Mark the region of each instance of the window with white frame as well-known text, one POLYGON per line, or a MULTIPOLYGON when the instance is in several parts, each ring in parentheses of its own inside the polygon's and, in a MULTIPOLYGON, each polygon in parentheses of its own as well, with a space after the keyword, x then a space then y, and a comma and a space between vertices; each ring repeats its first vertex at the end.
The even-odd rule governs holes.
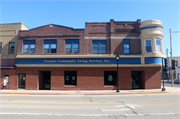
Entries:
POLYGON ((156 52, 161 52, 161 40, 160 39, 156 39, 156 52))
POLYGON ((147 39, 146 41, 145 39, 145 52, 147 53, 152 52, 152 40, 151 39, 147 39))

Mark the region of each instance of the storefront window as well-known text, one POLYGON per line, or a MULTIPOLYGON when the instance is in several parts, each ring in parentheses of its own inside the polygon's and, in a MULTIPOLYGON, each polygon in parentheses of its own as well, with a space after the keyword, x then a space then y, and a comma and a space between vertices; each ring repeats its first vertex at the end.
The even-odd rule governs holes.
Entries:
POLYGON ((104 71, 104 85, 116 85, 116 71, 104 71))
POLYGON ((65 82, 64 80, 65 83, 63 84, 68 85, 76 85, 77 76, 77 72, 75 71, 65 71, 64 74, 64 78, 65 82))
POLYGON ((9 76, 10 75, 6 74, 5 73, 4 78, 6 78, 7 82, 8 85, 9 83, 9 76))

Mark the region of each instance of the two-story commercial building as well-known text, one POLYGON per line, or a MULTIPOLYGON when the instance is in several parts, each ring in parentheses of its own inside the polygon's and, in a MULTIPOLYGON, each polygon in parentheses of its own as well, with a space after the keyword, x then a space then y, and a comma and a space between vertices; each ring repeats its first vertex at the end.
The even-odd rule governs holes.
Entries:
POLYGON ((136 89, 140 88, 145 89, 152 89, 161 88, 161 77, 160 70, 162 57, 164 57, 162 41, 163 37, 162 32, 163 26, 160 20, 150 20, 141 22, 141 20, 133 21, 115 21, 111 18, 110 22, 85 22, 85 29, 76 29, 59 25, 51 24, 39 27, 24 31, 20 31, 18 37, 18 46, 16 60, 16 76, 15 80, 19 83, 16 84, 17 89, 22 88, 29 90, 49 89, 52 90, 109 90, 117 88, 117 79, 119 82, 119 89, 136 89), (120 56, 118 63, 118 73, 117 70, 117 66, 116 53, 120 56), (118 80, 117 77, 117 72, 118 74, 118 80))
MULTIPOLYGON (((16 61, 17 52, 18 40, 18 36, 19 30, 30 30, 21 22, 17 22, 19 23, 10 23, 0 24, 0 73, 1 77, 0 82, 1 84, 5 76, 6 78, 7 76, 7 80, 8 79, 6 88, 9 89, 17 89, 17 83, 16 66, 15 67, 16 61)), ((3 85, 0 85, 0 89, 2 86, 3 85)))

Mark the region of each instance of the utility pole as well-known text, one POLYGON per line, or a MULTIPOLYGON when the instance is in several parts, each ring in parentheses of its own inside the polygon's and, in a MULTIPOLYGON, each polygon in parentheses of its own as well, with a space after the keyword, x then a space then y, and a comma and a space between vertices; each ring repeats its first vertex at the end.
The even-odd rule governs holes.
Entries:
POLYGON ((172 33, 176 33, 180 32, 180 31, 173 31, 171 32, 171 30, 170 28, 170 47, 171 61, 171 69, 170 67, 171 71, 171 77, 172 83, 172 87, 174 87, 173 73, 172 66, 172 36, 173 34, 171 36, 171 33, 172 33))
POLYGON ((168 67, 166 72, 167 74, 167 79, 169 82, 170 75, 170 71, 169 66, 170 68, 170 62, 168 56, 168 49, 167 47, 166 51, 168 63, 168 67))
POLYGON ((170 48, 171 60, 171 75, 172 87, 174 87, 173 72, 172 67, 172 45, 171 32, 171 28, 170 31, 170 48))

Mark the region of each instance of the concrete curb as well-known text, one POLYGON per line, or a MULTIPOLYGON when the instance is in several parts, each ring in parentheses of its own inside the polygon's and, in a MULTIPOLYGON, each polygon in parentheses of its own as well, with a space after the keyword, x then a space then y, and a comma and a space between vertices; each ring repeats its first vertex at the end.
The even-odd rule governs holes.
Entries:
POLYGON ((76 92, 0 92, 0 94, 15 94, 30 95, 115 95, 130 94, 148 94, 163 93, 172 93, 168 91, 154 91, 150 92, 152 91, 146 92, 132 92, 134 91, 130 92, 122 92, 124 91, 120 92, 116 93, 118 92, 108 92, 110 93, 106 92, 78 92, 80 93, 76 92))

